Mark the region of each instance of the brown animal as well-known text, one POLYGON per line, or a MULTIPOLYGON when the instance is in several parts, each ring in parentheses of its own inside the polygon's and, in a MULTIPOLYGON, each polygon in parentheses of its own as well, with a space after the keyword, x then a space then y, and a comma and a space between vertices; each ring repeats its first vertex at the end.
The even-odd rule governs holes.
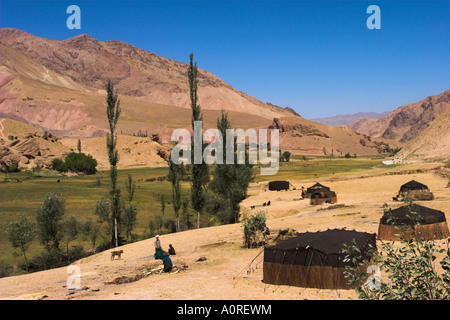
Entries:
POLYGON ((112 251, 111 254, 111 260, 115 260, 114 259, 117 254, 119 260, 120 258, 121 260, 121 255, 123 252, 123 250, 118 250, 120 251, 112 251))

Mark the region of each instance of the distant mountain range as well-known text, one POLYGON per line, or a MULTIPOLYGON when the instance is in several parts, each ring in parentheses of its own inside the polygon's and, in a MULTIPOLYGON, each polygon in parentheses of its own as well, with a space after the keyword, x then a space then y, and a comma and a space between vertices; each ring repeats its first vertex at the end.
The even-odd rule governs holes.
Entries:
POLYGON ((357 112, 359 113, 349 114, 340 114, 335 116, 319 118, 314 118, 308 120, 331 126, 346 125, 347 125, 359 119, 364 117, 377 119, 386 116, 389 112, 378 113, 372 112, 357 112))
MULTIPOLYGON (((177 128, 189 128, 191 115, 186 63, 170 60, 120 41, 99 41, 88 35, 81 35, 61 41, 42 38, 17 29, 0 29, 0 117, 18 120, 49 132, 57 138, 98 138, 103 136, 108 129, 106 118, 104 83, 111 78, 120 96, 122 112, 117 130, 126 138, 136 133, 157 133, 162 143, 170 142, 171 132, 177 128)), ((199 101, 203 113, 204 127, 215 127, 217 119, 223 109, 227 111, 233 128, 279 128, 281 148, 299 154, 372 154, 383 153, 386 148, 402 146, 414 138, 436 117, 448 106, 448 93, 402 107, 388 114, 366 113, 349 114, 326 118, 306 120, 290 108, 285 108, 269 103, 265 103, 234 88, 208 71, 199 69, 198 77, 199 81, 198 89, 199 101)))

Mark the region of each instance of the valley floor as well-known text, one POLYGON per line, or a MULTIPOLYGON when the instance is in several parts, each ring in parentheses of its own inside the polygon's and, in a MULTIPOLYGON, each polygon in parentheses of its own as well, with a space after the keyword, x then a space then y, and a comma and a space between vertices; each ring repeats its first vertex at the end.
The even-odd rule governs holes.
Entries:
MULTIPOLYGON (((249 264, 262 249, 246 249, 242 247, 242 224, 236 224, 205 228, 161 236, 161 244, 166 251, 171 243, 178 253, 172 257, 173 264, 181 270, 175 273, 148 274, 151 267, 162 266, 161 260, 153 259, 154 247, 154 238, 126 245, 121 248, 124 252, 120 260, 111 260, 109 250, 78 261, 73 264, 79 268, 81 277, 80 290, 70 290, 66 287, 69 275, 67 267, 19 276, 8 277, 0 279, 0 299, 146 299, 233 300, 358 299, 354 290, 323 290, 263 284, 261 254, 247 273, 249 264), (137 281, 119 284, 106 284, 110 282, 135 278, 137 276, 143 276, 137 281), (201 257, 206 257, 205 261, 196 261, 201 257)), ((293 228, 298 232, 315 231, 336 228, 354 229, 358 231, 376 233, 384 202, 394 208, 402 204, 391 200, 402 184, 413 179, 428 185, 436 197, 433 201, 419 203, 445 212, 449 220, 450 188, 447 188, 448 180, 432 172, 409 174, 323 178, 315 180, 290 181, 297 189, 279 192, 266 191, 262 183, 253 185, 249 191, 250 197, 243 202, 244 212, 253 212, 249 207, 271 201, 270 207, 260 207, 267 211, 267 224, 273 237, 280 229, 293 228), (293 200, 299 198, 299 189, 313 184, 317 181, 328 186, 337 193, 338 203, 346 206, 329 210, 318 210, 327 206, 310 206, 307 200, 293 200)))

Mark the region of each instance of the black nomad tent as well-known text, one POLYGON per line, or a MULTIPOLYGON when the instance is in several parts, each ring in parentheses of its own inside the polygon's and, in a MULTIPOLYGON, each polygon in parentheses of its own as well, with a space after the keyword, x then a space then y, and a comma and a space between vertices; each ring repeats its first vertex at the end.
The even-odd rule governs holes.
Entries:
POLYGON ((305 196, 306 198, 310 198, 310 204, 313 205, 318 205, 322 204, 326 202, 336 203, 337 201, 337 196, 335 192, 331 190, 330 189, 330 188, 319 183, 317 183, 312 186, 308 188, 307 188, 305 196))
POLYGON ((270 181, 269 184, 269 189, 270 191, 274 191, 289 190, 290 185, 289 181, 270 181))
POLYGON ((379 239, 392 241, 399 240, 399 235, 402 234, 401 230, 403 230, 404 236, 407 240, 416 239, 421 240, 444 239, 450 236, 446 218, 444 212, 430 208, 415 204, 411 204, 385 212, 383 216, 380 220, 378 235, 379 239), (413 232, 411 226, 416 225, 413 232))
POLYGON ((342 251, 344 244, 351 245, 354 238, 356 245, 363 254, 364 259, 370 260, 372 257, 370 252, 376 251, 376 234, 360 232, 342 229, 335 229, 320 232, 308 233, 301 233, 296 237, 285 240, 274 246, 269 246, 264 249, 263 278, 263 282, 268 284, 285 285, 304 287, 327 289, 350 289, 346 279, 343 275, 345 268, 351 262, 344 262, 345 255, 342 251), (369 250, 371 246, 374 250, 369 250))
POLYGON ((398 196, 405 196, 409 198, 420 200, 431 200, 435 199, 433 194, 430 190, 427 185, 421 183, 414 180, 411 180, 401 186, 399 192, 398 191, 398 196))
POLYGON ((313 192, 320 190, 326 189, 324 190, 330 190, 330 188, 319 183, 315 183, 315 184, 308 188, 307 187, 306 193, 306 197, 309 198, 313 192))

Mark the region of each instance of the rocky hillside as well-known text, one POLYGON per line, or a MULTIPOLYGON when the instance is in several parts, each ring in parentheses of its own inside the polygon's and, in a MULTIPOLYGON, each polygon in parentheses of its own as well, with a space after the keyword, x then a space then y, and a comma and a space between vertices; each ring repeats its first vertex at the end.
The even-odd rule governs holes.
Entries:
POLYGON ((50 167, 51 163, 54 158, 63 158, 70 152, 69 148, 61 143, 58 139, 51 134, 47 132, 19 121, 8 119, 0 119, 0 165, 9 168, 13 166, 30 168, 37 165, 44 167, 50 167))
MULTIPOLYGON (((105 92, 103 87, 107 79, 112 79, 120 95, 122 111, 117 131, 123 135, 124 139, 140 132, 147 132, 149 137, 156 132, 163 143, 170 142, 171 131, 178 128, 189 128, 191 113, 188 93, 187 64, 167 59, 119 41, 108 41, 100 42, 88 35, 82 35, 62 41, 44 39, 16 29, 0 29, 0 116, 24 121, 57 137, 73 149, 73 140, 103 137, 108 129, 105 110, 105 92)), ((284 128, 280 136, 282 149, 300 153, 322 155, 324 149, 329 153, 373 154, 383 151, 390 141, 374 141, 343 126, 329 127, 306 120, 289 108, 283 108, 271 103, 264 103, 235 89, 214 75, 204 70, 199 70, 199 102, 203 111, 204 128, 215 126, 222 109, 226 111, 234 128, 266 128, 272 125, 273 119, 281 119, 284 128)), ((140 165, 146 161, 154 165, 161 159, 134 159, 129 164, 140 165)), ((123 142, 123 150, 128 150, 135 140, 128 138, 129 142, 123 142)), ((87 150, 95 155, 98 149, 87 150)), ((154 148, 149 153, 154 154, 158 150, 154 148)), ((85 146, 94 145, 88 141, 85 146)))
POLYGON ((443 111, 432 121, 413 139, 395 156, 395 161, 399 162, 423 160, 437 160, 441 161, 450 159, 450 106, 449 106, 443 111))
POLYGON ((379 138, 374 138, 357 132, 345 126, 329 126, 317 123, 298 117, 285 117, 281 118, 275 118, 269 128, 274 129, 279 129, 280 137, 280 150, 288 150, 296 154, 332 155, 337 156, 345 155, 348 151, 351 154, 365 155, 383 153, 387 147, 391 148, 401 146, 398 142, 391 140, 379 138))
POLYGON ((428 97, 415 103, 408 104, 400 107, 390 113, 384 117, 379 119, 367 118, 362 118, 348 125, 352 129, 364 134, 374 137, 378 137, 395 140, 403 143, 407 143, 417 137, 421 131, 425 129, 439 114, 450 106, 450 89, 438 95, 428 97))
MULTIPOLYGON (((36 61, 46 68, 45 72, 53 71, 81 85, 102 90, 106 81, 111 78, 120 94, 126 95, 161 104, 182 107, 189 107, 187 72, 188 65, 184 63, 170 60, 120 41, 108 41, 100 42, 88 35, 84 34, 62 41, 51 40, 37 37, 20 30, 7 28, 0 30, 0 43, 19 52, 27 57, 36 61)), ((199 80, 199 100, 204 110, 228 110, 241 111, 266 117, 271 117, 282 114, 291 114, 288 110, 264 103, 232 88, 231 86, 209 72, 200 69, 198 74, 199 80)), ((2 63, 15 71, 19 71, 15 64, 8 63, 10 58, 3 58, 2 63)))

